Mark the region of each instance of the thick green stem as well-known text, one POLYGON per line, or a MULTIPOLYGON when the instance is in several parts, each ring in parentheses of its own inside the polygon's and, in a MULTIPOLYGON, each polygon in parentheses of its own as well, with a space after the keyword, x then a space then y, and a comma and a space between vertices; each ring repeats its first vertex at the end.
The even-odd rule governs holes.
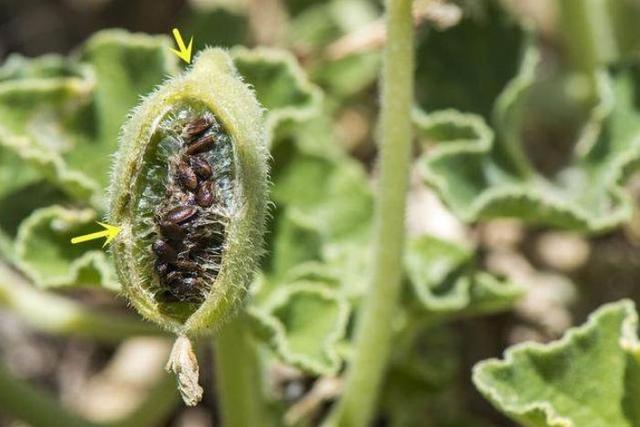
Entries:
POLYGON ((363 427, 369 424, 372 418, 389 357, 394 317, 401 283, 405 226, 404 222, 412 137, 410 111, 412 103, 414 66, 413 35, 410 0, 387 0, 387 34, 382 75, 381 138, 379 146, 379 159, 380 173, 376 204, 375 242, 372 267, 373 275, 370 289, 359 317, 355 338, 355 352, 350 362, 343 396, 330 420, 330 424, 342 427, 363 427))
POLYGON ((4 263, 0 262, 0 307, 13 311, 32 326, 43 331, 56 334, 79 336, 106 342, 118 342, 127 337, 139 335, 159 335, 163 332, 151 324, 143 322, 131 317, 101 313, 69 299, 36 289, 30 286, 24 278, 4 263))
POLYGON ((3 366, 0 366, 0 411, 5 414, 9 414, 15 418, 26 422, 35 427, 55 427, 59 426, 72 427, 94 427, 97 426, 69 412, 57 403, 53 398, 29 385, 29 384, 12 376, 3 366))
POLYGON ((216 370, 215 370, 219 400, 224 427, 257 427, 266 425, 261 409, 262 395, 261 379, 258 367, 257 350, 251 338, 245 313, 241 313, 238 317, 222 328, 217 337, 215 344, 216 370))
POLYGON ((614 33, 609 17, 607 0, 562 0, 558 2, 561 21, 560 27, 563 32, 569 57, 574 67, 590 75, 600 65, 614 59, 618 56, 618 49, 614 33))

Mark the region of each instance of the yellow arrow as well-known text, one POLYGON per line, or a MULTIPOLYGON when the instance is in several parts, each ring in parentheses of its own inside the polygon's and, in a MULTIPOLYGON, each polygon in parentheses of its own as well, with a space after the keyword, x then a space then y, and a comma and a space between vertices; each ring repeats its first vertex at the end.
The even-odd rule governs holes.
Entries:
POLYGON ((109 243, 117 236, 120 231, 120 227, 110 225, 105 223, 97 222, 100 225, 105 228, 105 230, 93 233, 75 237, 71 239, 71 243, 74 244, 82 243, 88 241, 101 238, 106 237, 103 247, 109 243))
POLYGON ((186 47, 179 31, 176 27, 172 31, 172 32, 178 46, 179 50, 173 49, 171 47, 171 51, 175 53, 177 56, 189 64, 191 60, 191 54, 193 41, 193 37, 191 37, 189 43, 188 47, 186 47))

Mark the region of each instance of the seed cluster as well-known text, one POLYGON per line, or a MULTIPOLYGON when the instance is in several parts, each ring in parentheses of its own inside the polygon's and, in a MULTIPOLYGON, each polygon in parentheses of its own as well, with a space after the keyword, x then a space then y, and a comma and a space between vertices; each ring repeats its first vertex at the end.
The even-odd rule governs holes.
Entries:
POLYGON ((211 151, 220 143, 224 144, 228 137, 211 113, 207 112, 188 120, 172 137, 176 150, 167 158, 168 162, 165 195, 155 209, 154 220, 156 237, 150 246, 155 258, 154 269, 161 287, 158 297, 165 301, 202 302, 219 272, 223 254, 226 228, 229 221, 220 205, 224 204, 222 198, 224 189, 217 180, 211 151))

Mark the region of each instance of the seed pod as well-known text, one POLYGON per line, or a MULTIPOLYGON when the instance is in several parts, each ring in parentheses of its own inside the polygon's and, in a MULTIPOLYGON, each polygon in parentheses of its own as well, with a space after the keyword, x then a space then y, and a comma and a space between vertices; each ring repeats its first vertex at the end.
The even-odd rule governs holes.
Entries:
MULTIPOLYGON (((207 49, 199 54, 190 70, 166 83, 144 100, 124 126, 111 180, 109 221, 122 229, 111 245, 116 269, 125 294, 142 315, 179 335, 182 339, 216 329, 241 306, 262 252, 267 188, 267 154, 262 110, 250 88, 241 81, 228 55, 221 49, 207 49), (203 168, 212 171, 207 179, 219 190, 210 206, 200 206, 187 186, 175 179, 183 158, 189 166, 195 155, 207 163, 203 168), (156 267, 167 263, 166 246, 175 249, 176 255, 168 267, 156 267)), ((194 369, 185 365, 187 351, 176 349, 170 362, 171 369, 180 372, 181 390, 198 391, 185 383, 193 381, 194 369)), ((182 395, 190 404, 197 400, 197 395, 182 395)))

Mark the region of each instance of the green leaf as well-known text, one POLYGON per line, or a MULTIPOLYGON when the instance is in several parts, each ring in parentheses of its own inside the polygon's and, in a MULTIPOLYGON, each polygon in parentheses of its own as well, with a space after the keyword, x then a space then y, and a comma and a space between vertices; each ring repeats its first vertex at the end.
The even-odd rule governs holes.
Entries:
POLYGON ((126 33, 119 30, 107 30, 95 34, 81 49, 76 57, 47 56, 31 60, 15 56, 0 68, 0 149, 9 151, 57 185, 72 197, 91 202, 96 207, 101 208, 103 203, 103 189, 108 182, 109 158, 116 148, 119 129, 131 108, 136 105, 140 95, 148 93, 168 75, 177 72, 176 58, 168 52, 168 38, 126 33))
POLYGON ((103 242, 98 240, 77 245, 71 245, 70 241, 72 237, 99 231, 100 227, 96 224, 97 214, 92 209, 76 210, 68 209, 58 206, 52 206, 36 210, 20 224, 15 242, 15 264, 39 287, 101 286, 114 290, 120 290, 112 266, 101 246, 103 242))
POLYGON ((291 28, 289 32, 290 42, 305 56, 306 68, 314 81, 326 90, 327 94, 333 98, 343 99, 355 95, 372 86, 376 81, 380 64, 380 54, 376 51, 357 52, 338 59, 332 58, 327 48, 341 37, 353 33, 362 32, 365 27, 380 18, 380 11, 376 4, 366 0, 341 0, 321 2, 306 8, 291 20, 291 28))
POLYGON ((119 288, 112 275, 111 266, 103 251, 86 245, 70 247, 70 233, 79 234, 96 230, 93 221, 101 215, 91 210, 74 210, 48 206, 71 203, 75 200, 91 204, 100 211, 103 205, 104 188, 108 180, 110 158, 116 147, 120 126, 141 95, 150 91, 168 75, 177 71, 177 62, 168 50, 168 38, 127 33, 116 29, 97 33, 73 56, 66 58, 53 54, 31 60, 14 54, 0 68, 0 177, 5 184, 0 191, 0 203, 11 208, 0 211, 0 252, 19 266, 39 286, 101 285, 114 289, 119 288))
POLYGON ((418 64, 417 79, 418 97, 422 109, 415 114, 415 123, 428 148, 420 161, 424 180, 434 188, 457 216, 468 222, 498 217, 516 217, 529 222, 582 231, 599 232, 613 228, 630 217, 631 205, 621 186, 627 173, 639 160, 637 110, 633 86, 637 80, 635 67, 621 67, 609 74, 601 73, 594 77, 596 102, 582 125, 579 137, 565 167, 551 175, 537 171, 533 160, 525 152, 523 134, 531 105, 534 86, 539 80, 540 56, 528 31, 501 12, 498 2, 478 2, 474 13, 467 11, 466 18, 457 26, 445 32, 430 32, 419 44, 418 51, 426 50, 418 64), (431 111, 443 108, 454 108, 458 110, 431 111))
POLYGON ((322 268, 339 277, 347 294, 360 293, 364 290, 360 283, 364 280, 362 257, 368 255, 368 236, 371 224, 373 200, 366 173, 358 162, 350 158, 334 144, 331 131, 324 117, 320 116, 292 127, 288 136, 278 141, 272 148, 274 163, 272 170, 273 189, 272 198, 276 206, 271 224, 274 229, 265 271, 270 275, 270 281, 276 283, 288 274, 288 270, 309 262, 324 264, 322 268))
POLYGON ((488 119, 492 114, 494 102, 516 74, 519 68, 527 37, 526 33, 514 19, 503 11, 499 1, 490 0, 469 3, 460 23, 445 31, 439 31, 432 29, 418 35, 416 42, 416 78, 417 100, 422 109, 429 111, 451 108, 479 114, 488 119))
POLYGON ((68 197, 57 188, 50 183, 41 179, 35 171, 31 170, 10 152, 0 149, 0 156, 7 154, 7 159, 14 161, 5 165, 0 165, 0 175, 7 175, 6 181, 0 177, 0 181, 7 184, 0 193, 0 206, 9 206, 11 209, 0 209, 0 252, 6 259, 11 260, 15 259, 14 241, 16 237, 20 223, 31 214, 34 210, 59 203, 69 203, 68 197), (22 176, 26 179, 21 180, 22 176))
POLYGON ((585 325, 572 329, 559 341, 548 344, 525 343, 507 350, 504 360, 490 360, 479 363, 474 369, 473 379, 476 386, 498 409, 524 425, 535 427, 634 427, 640 425, 640 407, 638 403, 640 384, 640 348, 637 337, 638 320, 634 304, 629 300, 606 305, 591 315, 585 325))
MULTIPOLYGON (((337 277, 345 295, 359 296, 366 290, 367 278, 363 271, 367 271, 369 235, 373 200, 364 172, 354 161, 345 158, 341 161, 332 161, 320 156, 298 153, 282 165, 276 165, 273 171, 274 190, 273 197, 277 207, 272 222, 275 228, 266 270, 275 286, 283 278, 296 273, 300 266, 308 266, 311 261, 321 265, 321 270, 333 277, 337 277)), ((282 144, 283 149, 291 146, 282 144)))
POLYGON ((287 51, 273 48, 261 48, 249 49, 242 47, 235 47, 231 53, 236 67, 247 83, 252 85, 261 104, 266 109, 267 121, 267 127, 269 134, 269 145, 273 141, 279 128, 291 124, 305 121, 320 113, 322 101, 322 93, 309 81, 304 72, 291 53, 287 51))
POLYGON ((342 365, 342 359, 339 353, 339 342, 344 339, 350 310, 346 301, 334 290, 319 281, 300 281, 294 283, 282 284, 270 296, 267 301, 259 305, 251 304, 248 309, 256 334, 268 343, 268 344, 283 361, 308 372, 320 375, 334 375, 342 365))
MULTIPOLYGON (((23 171, 38 170, 41 175, 51 180, 73 196, 87 200, 98 188, 95 182, 66 167, 61 154, 73 147, 73 137, 65 133, 62 123, 66 122, 88 105, 90 94, 95 84, 94 76, 88 68, 80 66, 60 57, 50 56, 39 59, 30 60, 14 55, 0 70, 3 77, 0 81, 0 143, 1 157, 14 160, 2 164, 2 174, 16 179, 7 182, 21 183, 23 171)), ((32 179, 37 179, 34 175, 31 171, 32 179)))
POLYGON ((522 77, 516 79, 497 104, 496 117, 501 130, 499 140, 480 117, 451 111, 438 112, 428 115, 418 112, 415 119, 421 136, 429 141, 431 146, 420 160, 424 179, 437 190, 443 199, 459 217, 468 222, 497 217, 517 217, 529 222, 547 224, 563 228, 583 231, 598 232, 612 228, 629 218, 632 210, 629 198, 622 190, 621 185, 640 158, 640 119, 634 87, 640 75, 635 67, 625 67, 612 74, 612 78, 600 73, 597 80, 600 101, 593 109, 589 121, 585 124, 580 138, 575 146, 573 160, 553 177, 548 178, 534 171, 529 162, 521 153, 521 141, 517 131, 512 128, 518 124, 517 99, 525 88, 522 77), (505 167, 504 157, 510 157, 519 168, 505 167))
POLYGON ((412 291, 421 310, 431 314, 444 315, 457 315, 493 312, 509 308, 523 294, 523 289, 509 282, 502 282, 487 273, 475 270, 473 263, 472 251, 449 242, 427 235, 423 235, 408 242, 405 258, 405 266, 412 291))

